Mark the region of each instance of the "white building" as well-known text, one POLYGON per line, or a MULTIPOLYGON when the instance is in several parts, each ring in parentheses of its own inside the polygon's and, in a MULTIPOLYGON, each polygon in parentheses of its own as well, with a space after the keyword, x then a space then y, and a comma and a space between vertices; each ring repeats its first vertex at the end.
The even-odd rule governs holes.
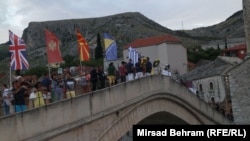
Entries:
POLYGON ((128 61, 128 48, 131 47, 137 49, 142 57, 149 57, 152 63, 157 59, 161 60, 160 61, 160 66, 163 67, 167 64, 169 64, 170 68, 173 72, 171 73, 175 73, 177 72, 181 75, 187 72, 187 53, 186 49, 182 44, 180 40, 173 36, 169 35, 165 35, 163 36, 158 36, 138 39, 130 43, 124 47, 123 52, 123 57, 124 61, 128 61))
POLYGON ((197 96, 198 96, 205 101, 211 104, 214 98, 214 102, 220 104, 220 105, 224 110, 227 101, 226 97, 230 95, 228 83, 229 79, 227 73, 228 71, 238 64, 239 64, 243 61, 237 57, 218 56, 215 60, 200 66, 194 69, 181 77, 183 80, 185 85, 186 84, 190 84, 189 86, 196 88, 197 92, 197 96))

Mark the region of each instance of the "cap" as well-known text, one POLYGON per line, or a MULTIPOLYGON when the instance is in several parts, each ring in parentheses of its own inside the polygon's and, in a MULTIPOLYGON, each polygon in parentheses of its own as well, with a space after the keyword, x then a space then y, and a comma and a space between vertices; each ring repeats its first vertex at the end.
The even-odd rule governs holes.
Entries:
POLYGON ((19 80, 22 79, 22 76, 17 76, 16 75, 15 80, 19 80))

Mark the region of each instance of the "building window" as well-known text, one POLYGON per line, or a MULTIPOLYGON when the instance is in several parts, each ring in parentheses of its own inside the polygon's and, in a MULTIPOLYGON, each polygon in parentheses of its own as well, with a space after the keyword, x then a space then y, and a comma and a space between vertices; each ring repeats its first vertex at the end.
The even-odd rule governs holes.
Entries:
POLYGON ((203 89, 202 84, 199 84, 199 91, 202 92, 203 92, 203 89))
POLYGON ((209 88, 210 90, 214 90, 214 87, 213 82, 210 82, 209 84, 209 88))
POLYGON ((211 103, 215 104, 215 100, 214 97, 211 97, 210 100, 211 103))

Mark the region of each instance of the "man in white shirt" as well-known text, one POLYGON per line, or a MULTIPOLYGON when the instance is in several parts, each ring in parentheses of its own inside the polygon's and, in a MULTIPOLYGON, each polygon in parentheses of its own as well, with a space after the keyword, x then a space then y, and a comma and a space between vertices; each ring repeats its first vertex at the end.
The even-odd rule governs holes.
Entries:
POLYGON ((4 115, 9 115, 10 113, 10 107, 11 103, 10 102, 9 89, 7 88, 7 84, 3 84, 2 87, 3 92, 2 95, 3 101, 4 115))

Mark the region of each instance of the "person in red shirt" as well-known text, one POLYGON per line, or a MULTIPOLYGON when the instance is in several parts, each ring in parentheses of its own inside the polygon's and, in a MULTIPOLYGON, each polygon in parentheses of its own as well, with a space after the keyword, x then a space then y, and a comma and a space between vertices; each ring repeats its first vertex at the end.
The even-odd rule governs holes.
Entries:
POLYGON ((126 82, 126 68, 124 60, 123 62, 122 60, 121 65, 119 68, 119 71, 121 82, 126 82))

